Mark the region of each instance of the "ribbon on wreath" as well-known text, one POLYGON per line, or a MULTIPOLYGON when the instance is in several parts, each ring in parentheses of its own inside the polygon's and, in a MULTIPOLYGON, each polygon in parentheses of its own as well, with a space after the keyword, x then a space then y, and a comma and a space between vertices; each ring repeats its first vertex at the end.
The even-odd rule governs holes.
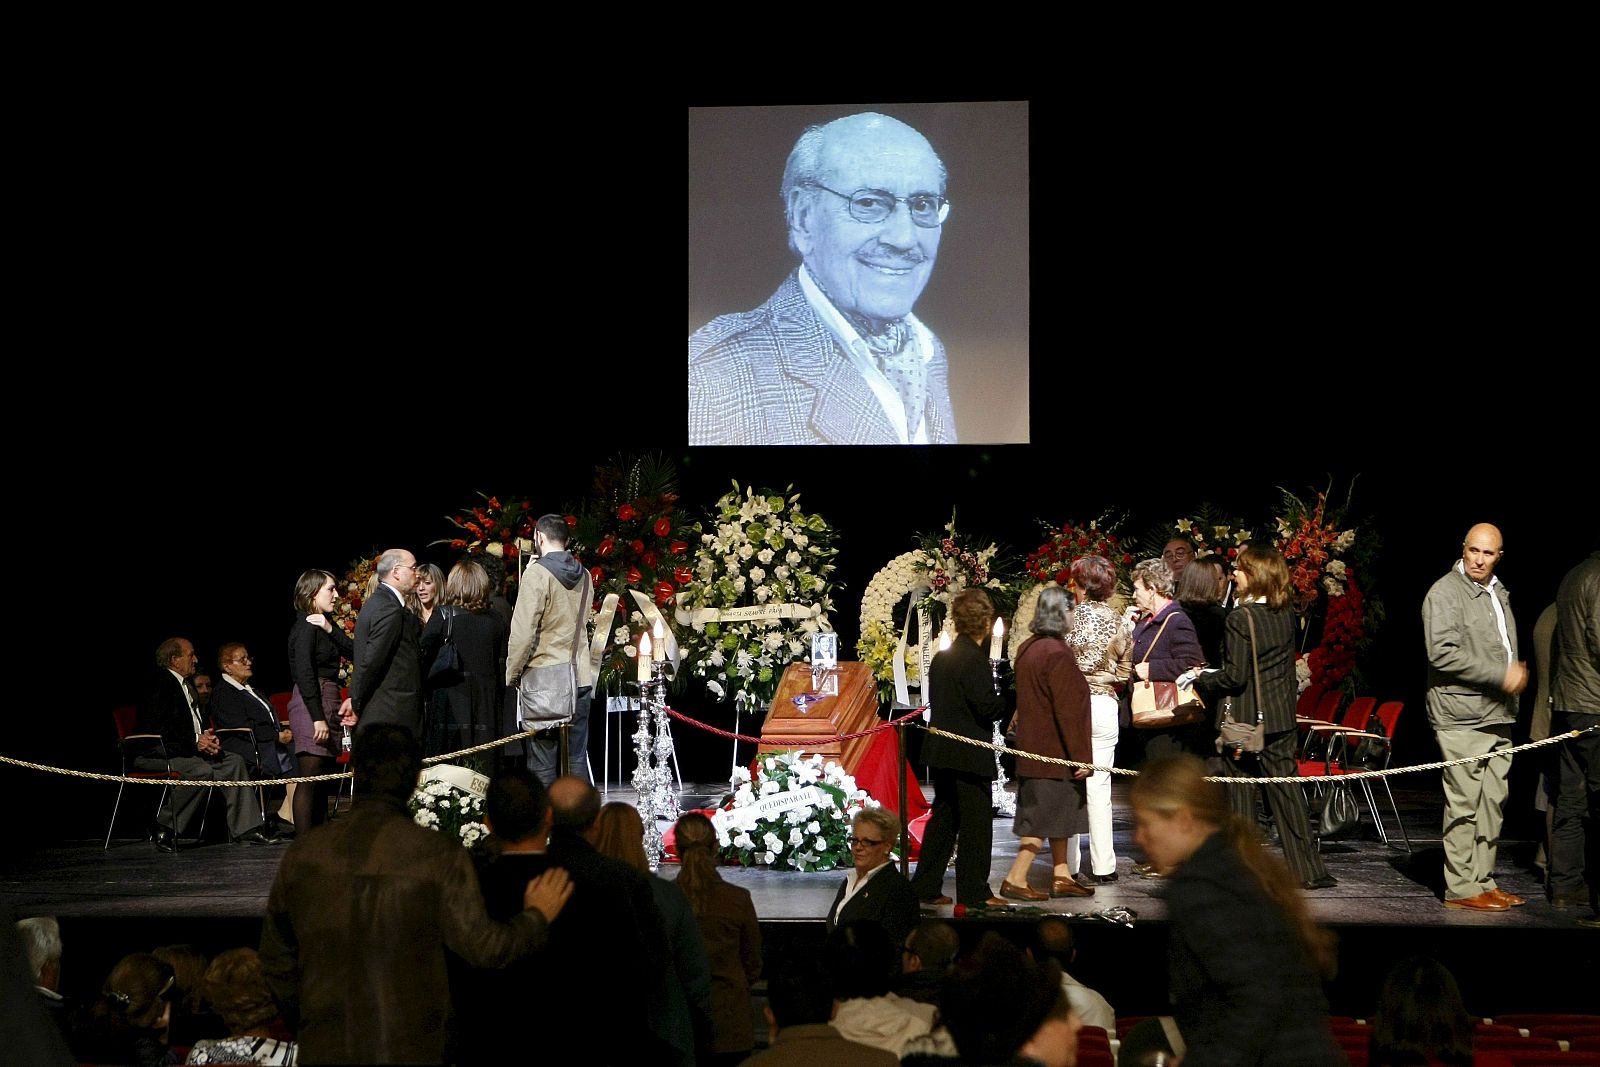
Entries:
MULTIPOLYGON (((906 660, 909 641, 909 629, 913 612, 908 608, 893 660, 893 666, 896 702, 905 708, 914 706, 909 697, 909 687, 906 660)), ((932 648, 930 623, 926 609, 917 603, 914 607, 917 624, 918 640, 916 652, 919 669, 919 694, 925 698, 928 690, 928 674, 931 663, 932 648)))
POLYGON ((680 625, 702 627, 707 623, 718 623, 804 619, 821 615, 821 605, 807 605, 786 603, 726 608, 702 608, 691 611, 675 610, 676 620, 680 625))
MULTIPOLYGON (((598 677, 621 601, 618 593, 607 593, 596 616, 594 634, 590 646, 591 677, 598 677)), ((672 627, 651 598, 630 587, 627 591, 645 618, 647 632, 654 633, 656 623, 660 622, 665 638, 665 656, 673 665, 675 672, 680 663, 681 652, 672 627)))

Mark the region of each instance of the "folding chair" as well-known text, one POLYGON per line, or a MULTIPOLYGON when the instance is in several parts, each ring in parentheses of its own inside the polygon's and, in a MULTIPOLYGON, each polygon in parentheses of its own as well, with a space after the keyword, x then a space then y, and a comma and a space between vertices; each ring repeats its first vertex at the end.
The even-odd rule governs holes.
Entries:
MULTIPOLYGON (((113 721, 117 735, 122 777, 138 779, 173 781, 181 780, 182 775, 171 768, 170 757, 160 734, 133 734, 137 716, 137 707, 125 706, 112 709, 113 721), (167 761, 168 765, 165 771, 142 771, 133 767, 134 761, 142 757, 152 757, 167 761)), ((103 851, 108 849, 126 782, 119 782, 118 791, 103 847, 103 851)), ((163 806, 169 803, 173 787, 169 784, 163 787, 156 811, 158 816, 163 806)), ((202 809, 200 836, 204 836, 205 814, 209 804, 209 795, 202 809)), ((177 828, 174 824, 173 844, 177 847, 177 828)))

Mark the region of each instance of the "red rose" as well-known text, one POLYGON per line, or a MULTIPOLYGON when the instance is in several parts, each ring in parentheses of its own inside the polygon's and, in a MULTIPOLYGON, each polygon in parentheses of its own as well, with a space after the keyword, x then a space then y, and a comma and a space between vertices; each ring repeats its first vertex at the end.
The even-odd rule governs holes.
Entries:
POLYGON ((564 521, 569 528, 575 528, 577 524, 577 517, 571 514, 564 516, 564 521))
POLYGON ((674 581, 680 585, 688 585, 693 579, 693 575, 690 569, 685 567, 679 567, 674 570, 674 581))
POLYGON ((642 581, 642 575, 637 567, 629 567, 626 573, 626 581, 631 585, 637 584, 642 581))
POLYGON ((673 586, 668 582, 663 581, 657 584, 655 590, 655 599, 658 605, 665 606, 672 598, 674 594, 673 586))
POLYGON ((1070 572, 1067 568, 1056 571, 1055 577, 1055 581, 1059 584, 1064 586, 1070 578, 1070 572))
POLYGON ((670 553, 675 556, 684 554, 688 546, 686 542, 680 540, 676 540, 670 543, 670 553))
POLYGON ((635 539, 630 542, 630 550, 634 555, 638 555, 644 551, 644 542, 639 539, 635 539))
POLYGON ((596 550, 598 555, 603 558, 610 556, 613 552, 615 548, 614 540, 608 536, 601 543, 596 550))
POLYGON ((641 561, 644 566, 648 568, 654 568, 657 563, 657 556, 654 550, 650 549, 643 553, 641 557, 641 561))
POLYGON ((632 505, 625 504, 618 508, 617 517, 620 521, 630 521, 635 518, 636 512, 632 505))
POLYGON ((664 517, 657 520, 654 526, 654 533, 659 537, 665 537, 671 532, 671 521, 664 517))

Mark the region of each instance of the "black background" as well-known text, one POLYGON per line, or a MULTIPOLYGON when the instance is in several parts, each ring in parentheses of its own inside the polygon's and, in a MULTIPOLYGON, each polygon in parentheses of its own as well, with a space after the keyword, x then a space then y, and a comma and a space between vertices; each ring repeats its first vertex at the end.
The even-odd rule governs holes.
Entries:
MULTIPOLYGON (((597 462, 650 449, 675 460, 684 505, 699 517, 731 482, 796 491, 841 532, 836 621, 852 656, 859 594, 878 567, 956 514, 960 530, 1028 552, 1043 539, 1038 523, 1128 509, 1135 534, 1207 501, 1254 521, 1275 510, 1281 485, 1307 496, 1331 481, 1384 538, 1375 588, 1391 613, 1365 663, 1373 695, 1407 701, 1402 757, 1427 759, 1419 603, 1477 520, 1499 524, 1508 548, 1502 565, 1524 640, 1563 573, 1593 548, 1593 346, 1572 340, 1578 283, 1566 257, 1577 199, 1571 151, 1504 100, 1396 103, 1354 91, 1279 98, 1035 98, 1031 106, 1031 445, 913 449, 685 449, 679 209, 682 111, 645 106, 627 118, 583 111, 475 119, 439 108, 319 111, 307 100, 210 100, 157 109, 145 95, 104 99, 24 169, 43 211, 30 214, 19 300, 32 327, 15 339, 7 472, 13 566, 22 579, 11 619, 14 724, 2 751, 74 768, 114 767, 110 707, 135 700, 160 639, 186 634, 210 664, 221 641, 246 641, 268 690, 288 688, 282 652, 295 576, 395 544, 444 564, 445 516, 486 493, 526 495, 538 510, 564 511, 582 500, 597 462)), ((12 822, 24 837, 100 833, 114 788, 6 767, 4 779, 50 817, 12 822)), ((688 777, 725 774, 728 742, 678 733, 688 777)), ((726 727, 732 710, 690 692, 684 711, 726 727)))

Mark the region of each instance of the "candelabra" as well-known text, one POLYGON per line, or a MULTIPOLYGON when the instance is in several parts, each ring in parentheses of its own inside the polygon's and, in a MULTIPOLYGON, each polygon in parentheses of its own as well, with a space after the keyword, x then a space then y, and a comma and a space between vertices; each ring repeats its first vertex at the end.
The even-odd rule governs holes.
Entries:
POLYGON ((670 768, 673 752, 666 701, 665 662, 657 661, 650 664, 651 676, 640 680, 641 706, 637 729, 633 736, 637 763, 633 777, 644 834, 643 845, 651 870, 657 870, 665 850, 659 823, 676 821, 679 811, 670 768))
MULTIPOLYGON (((996 776, 991 789, 992 807, 1001 815, 1012 817, 1016 815, 1016 798, 1006 787, 1008 780, 1002 768, 1000 751, 994 751, 996 776)), ((991 658, 990 662, 995 694, 999 696, 1003 695, 1002 674, 1003 659, 991 658)), ((993 725, 993 743, 997 745, 1005 745, 1005 739, 998 722, 993 725)))

